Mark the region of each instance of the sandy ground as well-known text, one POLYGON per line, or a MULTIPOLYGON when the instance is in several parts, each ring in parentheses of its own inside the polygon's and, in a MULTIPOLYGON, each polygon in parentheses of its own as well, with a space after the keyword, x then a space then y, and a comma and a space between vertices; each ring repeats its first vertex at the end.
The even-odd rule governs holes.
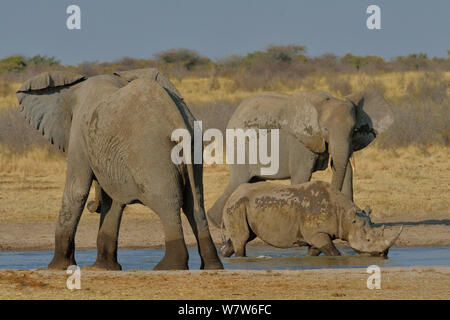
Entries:
POLYGON ((152 271, 128 271, 116 272, 94 271, 85 269, 81 270, 81 289, 71 291, 66 288, 67 275, 62 271, 57 272, 45 270, 31 271, 20 271, 6 270, 0 271, 0 299, 224 299, 228 300, 241 299, 450 299, 450 267, 409 267, 407 268, 386 268, 381 270, 381 289, 367 289, 367 280, 370 275, 363 269, 329 269, 294 271, 152 271))

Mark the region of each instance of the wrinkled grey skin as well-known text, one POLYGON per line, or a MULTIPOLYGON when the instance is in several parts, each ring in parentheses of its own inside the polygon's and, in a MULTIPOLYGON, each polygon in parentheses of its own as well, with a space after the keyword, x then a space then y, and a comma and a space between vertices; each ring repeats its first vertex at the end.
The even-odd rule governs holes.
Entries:
POLYGON ((277 185, 272 183, 264 182, 249 184, 241 184, 229 198, 224 208, 223 217, 223 224, 226 235, 226 240, 219 252, 224 256, 229 258, 233 253, 237 256, 245 256, 245 248, 247 243, 256 237, 273 246, 281 248, 289 248, 297 246, 309 246, 308 255, 316 256, 321 253, 332 256, 340 254, 332 242, 335 238, 347 241, 354 250, 360 253, 366 253, 377 256, 387 256, 388 250, 398 238, 402 229, 392 238, 388 239, 384 234, 384 228, 373 228, 369 216, 344 195, 331 185, 325 182, 316 181, 293 186, 277 185))
POLYGON ((203 269, 223 268, 210 235, 203 204, 202 165, 175 165, 171 160, 171 151, 176 142, 171 141, 172 130, 185 127, 192 135, 194 118, 178 93, 167 80, 154 69, 142 69, 111 75, 101 75, 86 79, 81 76, 65 72, 55 72, 45 73, 31 79, 20 88, 17 94, 20 105, 25 116, 42 134, 61 149, 67 151, 67 171, 65 187, 55 235, 55 254, 48 268, 66 269, 70 265, 76 264, 74 257, 76 230, 93 180, 97 181, 101 189, 101 216, 97 243, 98 255, 94 266, 113 270, 122 269, 117 260, 117 244, 122 213, 127 204, 140 203, 149 207, 160 216, 165 233, 166 253, 155 269, 188 269, 188 255, 182 231, 180 208, 184 211, 196 236, 203 269))
POLYGON ((279 169, 277 174, 268 176, 261 176, 261 164, 230 164, 230 178, 228 186, 220 197, 208 212, 209 218, 216 226, 220 225, 223 207, 226 201, 233 191, 242 183, 262 181, 270 179, 291 179, 291 184, 297 184, 309 181, 313 172, 327 169, 330 156, 333 173, 332 184, 353 200, 352 170, 349 160, 353 152, 362 149, 368 145, 375 139, 376 135, 386 130, 393 122, 392 112, 388 104, 381 95, 374 91, 369 90, 348 96, 346 100, 341 100, 323 92, 298 92, 291 95, 273 92, 260 93, 243 101, 234 113, 228 123, 227 129, 280 129, 279 152, 279 169))

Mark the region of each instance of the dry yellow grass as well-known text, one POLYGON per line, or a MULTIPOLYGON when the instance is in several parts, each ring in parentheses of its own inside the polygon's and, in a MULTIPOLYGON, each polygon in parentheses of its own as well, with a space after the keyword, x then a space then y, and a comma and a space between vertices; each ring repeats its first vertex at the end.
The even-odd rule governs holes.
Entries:
POLYGON ((1 92, 0 97, 0 110, 5 108, 8 107, 13 107, 18 105, 17 99, 15 93, 19 88, 22 85, 19 83, 9 83, 7 88, 3 89, 7 92, 1 92))
MULTIPOLYGON (((235 87, 234 80, 225 78, 217 78, 218 85, 212 87, 211 84, 213 80, 209 78, 186 78, 179 81, 175 80, 173 81, 188 103, 202 104, 223 99, 232 100, 241 100, 264 90, 250 91, 246 91, 235 87)), ((426 74, 425 72, 418 72, 410 71, 408 72, 400 72, 380 73, 376 75, 369 75, 364 73, 354 74, 345 74, 339 73, 334 76, 336 83, 340 80, 348 81, 353 91, 359 91, 373 84, 382 85, 385 91, 384 94, 387 99, 395 100, 404 97, 407 93, 408 87, 412 84, 418 84, 426 74)), ((280 83, 273 90, 288 93, 301 90, 313 90, 329 92, 334 95, 340 97, 340 93, 328 83, 327 79, 324 75, 310 74, 304 77, 302 85, 293 89, 287 87, 280 83)), ((450 83, 450 72, 441 72, 431 80, 432 84, 437 86, 441 83, 450 83)), ((450 85, 447 89, 447 94, 450 95, 450 85)))
MULTIPOLYGON (((450 148, 440 147, 431 147, 427 148, 411 147, 395 150, 384 150, 371 146, 355 154, 355 202, 362 207, 370 204, 375 219, 380 218, 386 219, 398 217, 414 219, 441 218, 450 218, 449 204, 450 186, 450 148)), ((34 149, 19 156, 1 149, 0 158, 0 214, 0 221, 22 222, 27 219, 38 220, 55 219, 59 208, 64 185, 65 165, 64 157, 56 155, 44 150, 34 149)), ((208 209, 224 190, 228 181, 228 169, 226 165, 216 165, 205 169, 205 204, 208 209)), ((331 175, 330 170, 314 173, 313 178, 330 182, 331 175)), ((128 210, 141 217, 145 216, 146 209, 141 206, 131 206, 128 210)), ((288 181, 280 181, 277 183, 288 183, 288 181)))
MULTIPOLYGON (((224 100, 239 101, 264 90, 248 91, 237 88, 233 79, 225 78, 216 78, 214 87, 212 84, 213 78, 185 78, 180 80, 172 79, 172 80, 188 103, 203 104, 220 100, 224 100)), ((353 91, 361 90, 372 84, 382 85, 386 91, 384 93, 387 99, 399 99, 406 96, 409 84, 416 84, 420 82, 422 78, 427 76, 427 73, 419 71, 409 71, 407 72, 393 72, 379 73, 375 75, 369 75, 365 73, 353 73, 349 74, 339 73, 333 76, 336 82, 340 80, 348 81, 353 91)), ((273 90, 289 93, 300 90, 312 90, 325 91, 339 97, 340 93, 328 83, 326 76, 315 74, 310 74, 304 77, 302 85, 293 89, 285 86, 280 82, 273 90)), ((9 93, 0 95, 0 109, 9 106, 17 106, 17 101, 15 95, 15 91, 20 87, 20 83, 11 83, 9 93)), ((427 80, 432 82, 432 85, 438 85, 441 83, 450 83, 450 72, 442 72, 437 74, 433 79, 428 78, 427 80)), ((447 94, 450 95, 450 85, 447 89, 447 94)))

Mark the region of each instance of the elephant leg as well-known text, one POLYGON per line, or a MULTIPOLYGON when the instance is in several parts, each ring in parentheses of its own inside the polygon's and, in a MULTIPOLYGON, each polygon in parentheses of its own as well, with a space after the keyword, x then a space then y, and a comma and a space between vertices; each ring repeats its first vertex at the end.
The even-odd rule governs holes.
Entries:
POLYGON ((174 210, 166 212, 162 215, 160 215, 165 233, 165 254, 162 260, 155 266, 154 270, 188 270, 188 253, 184 239, 180 215, 179 211, 174 210))
POLYGON ((310 181, 315 165, 315 163, 318 157, 314 152, 312 152, 299 142, 290 144, 295 144, 292 146, 290 145, 291 150, 289 156, 289 166, 291 178, 291 183, 292 185, 304 183, 310 181))
POLYGON ((230 179, 228 185, 225 190, 220 197, 215 203, 211 209, 209 210, 207 214, 211 221, 216 227, 220 228, 221 223, 222 219, 222 212, 226 202, 231 194, 232 194, 239 185, 249 182, 251 178, 248 165, 240 164, 230 165, 230 179))
POLYGON ((67 269, 68 266, 76 264, 75 257, 75 236, 77 227, 88 196, 92 180, 92 172, 85 159, 81 159, 78 155, 73 156, 69 153, 65 186, 62 202, 55 233, 55 249, 53 259, 47 267, 51 269, 67 269))
POLYGON ((311 243, 312 247, 317 248, 326 255, 329 256, 336 256, 340 255, 339 251, 337 249, 334 245, 329 235, 325 233, 318 233, 313 236, 309 242, 311 243))
POLYGON ((97 268, 100 268, 108 270, 122 270, 121 265, 118 263, 117 258, 118 240, 120 225, 123 211, 125 207, 124 205, 112 200, 107 194, 102 191, 101 213, 99 230, 97 238, 97 258, 93 266, 97 268))
MULTIPOLYGON (((180 212, 180 208, 176 200, 170 199, 163 199, 166 201, 161 201, 160 195, 155 195, 150 199, 145 201, 144 204, 151 208, 160 218, 162 223, 165 235, 165 254, 162 260, 155 266, 154 270, 188 270, 188 253, 184 239, 180 212)), ((171 194, 162 192, 162 194, 171 194)))
POLYGON ((307 254, 309 256, 319 256, 321 252, 318 248, 311 246, 309 246, 307 254))
POLYGON ((223 269, 223 266, 217 254, 217 251, 210 234, 208 225, 203 206, 200 207, 197 212, 194 212, 194 201, 190 185, 188 183, 185 188, 184 195, 183 211, 185 214, 189 222, 197 241, 199 254, 201 258, 201 265, 200 269, 223 269))
POLYGON ((353 172, 352 166, 350 161, 349 159, 346 169, 346 171, 343 184, 341 191, 341 192, 349 197, 352 202, 353 200, 353 172))

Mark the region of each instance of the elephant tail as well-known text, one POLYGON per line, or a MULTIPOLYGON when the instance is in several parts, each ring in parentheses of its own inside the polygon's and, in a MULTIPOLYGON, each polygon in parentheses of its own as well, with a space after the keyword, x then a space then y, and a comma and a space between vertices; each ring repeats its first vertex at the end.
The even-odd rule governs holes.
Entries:
POLYGON ((186 164, 189 181, 193 199, 194 212, 198 212, 198 210, 203 209, 204 211, 203 198, 203 188, 201 178, 202 180, 202 169, 201 167, 199 172, 199 170, 194 170, 195 166, 202 166, 200 165, 190 164, 186 164))

